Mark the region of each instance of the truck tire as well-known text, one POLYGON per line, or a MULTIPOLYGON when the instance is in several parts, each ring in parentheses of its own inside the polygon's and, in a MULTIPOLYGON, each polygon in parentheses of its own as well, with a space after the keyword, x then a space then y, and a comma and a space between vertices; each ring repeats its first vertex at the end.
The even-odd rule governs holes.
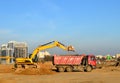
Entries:
POLYGON ((73 70, 73 68, 71 67, 66 67, 65 71, 66 69, 66 72, 72 72, 73 70))
POLYGON ((14 68, 17 68, 18 67, 17 64, 14 64, 14 68))
POLYGON ((115 65, 116 67, 119 66, 120 62, 116 62, 115 65))
POLYGON ((92 68, 89 64, 86 68, 87 73, 88 72, 91 72, 92 70, 92 68))
POLYGON ((57 68, 58 72, 64 72, 65 71, 64 67, 59 67, 57 68))

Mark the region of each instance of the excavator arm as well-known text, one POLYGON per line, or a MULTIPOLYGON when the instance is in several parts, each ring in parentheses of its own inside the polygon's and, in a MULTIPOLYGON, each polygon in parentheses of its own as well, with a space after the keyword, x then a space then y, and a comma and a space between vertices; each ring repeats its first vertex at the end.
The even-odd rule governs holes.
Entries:
POLYGON ((33 52, 30 58, 31 59, 32 59, 37 55, 39 51, 51 48, 56 47, 58 47, 64 50, 69 51, 74 51, 74 47, 72 46, 66 46, 63 44, 57 41, 53 41, 48 43, 47 43, 43 45, 38 46, 33 52))

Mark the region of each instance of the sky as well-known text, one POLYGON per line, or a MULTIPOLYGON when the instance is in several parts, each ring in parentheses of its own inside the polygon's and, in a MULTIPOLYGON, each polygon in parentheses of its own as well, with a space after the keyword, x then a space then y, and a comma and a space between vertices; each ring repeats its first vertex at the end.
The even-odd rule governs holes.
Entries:
MULTIPOLYGON (((96 54, 96 55, 100 54, 104 55, 109 54, 114 55, 112 54, 120 53, 120 5, 120 0, 0 0, 0 45, 8 42, 9 41, 13 40, 21 42, 25 42, 28 43, 29 49, 30 52, 39 45, 55 40, 60 42, 66 45, 73 45, 76 51, 75 53, 78 54, 96 54)), ((56 49, 52 49, 48 50, 52 53, 61 54, 67 53, 62 50, 58 48, 54 48, 56 49)))

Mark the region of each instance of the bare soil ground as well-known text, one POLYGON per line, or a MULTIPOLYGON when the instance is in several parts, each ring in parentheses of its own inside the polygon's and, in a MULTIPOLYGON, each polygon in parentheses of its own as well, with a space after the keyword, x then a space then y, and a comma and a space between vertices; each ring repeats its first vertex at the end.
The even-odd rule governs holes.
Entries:
POLYGON ((26 69, 20 70, 22 69, 15 70, 13 67, 13 65, 0 65, 0 83, 28 83, 26 82, 31 83, 120 83, 120 67, 108 66, 106 66, 101 69, 96 69, 91 72, 61 72, 63 73, 56 72, 51 70, 52 64, 50 62, 46 62, 48 63, 40 64, 41 68, 39 69, 26 69))

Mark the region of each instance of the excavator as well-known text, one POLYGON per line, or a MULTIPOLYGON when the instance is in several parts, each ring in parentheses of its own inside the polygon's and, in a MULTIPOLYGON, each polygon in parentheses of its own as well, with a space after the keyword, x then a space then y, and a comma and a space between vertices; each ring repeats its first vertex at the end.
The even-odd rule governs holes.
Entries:
POLYGON ((36 68, 40 68, 35 59, 36 59, 38 52, 44 50, 55 47, 58 47, 64 50, 69 51, 73 51, 74 52, 75 51, 73 46, 69 45, 71 46, 66 46, 63 44, 57 41, 53 41, 39 46, 32 52, 31 56, 30 56, 27 58, 16 58, 15 61, 14 67, 17 68, 21 67, 19 68, 23 67, 21 68, 30 68, 28 67, 36 68))

